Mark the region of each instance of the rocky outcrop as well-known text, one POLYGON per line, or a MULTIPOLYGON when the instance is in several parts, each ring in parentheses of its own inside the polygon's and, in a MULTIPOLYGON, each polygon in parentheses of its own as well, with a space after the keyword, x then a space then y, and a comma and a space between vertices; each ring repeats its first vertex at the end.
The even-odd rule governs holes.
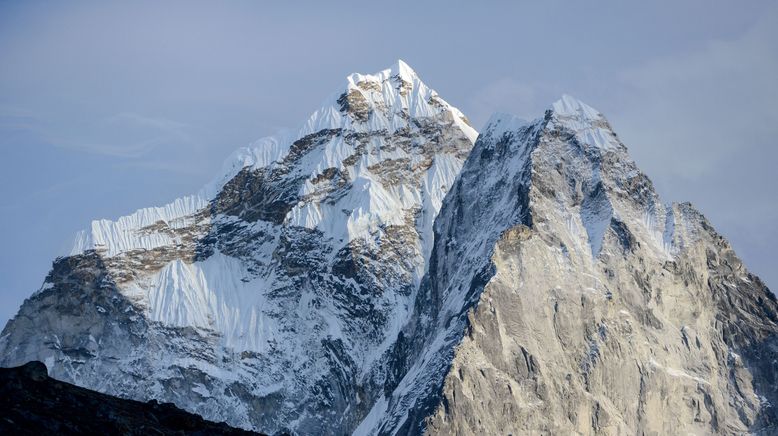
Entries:
POLYGON ((775 408, 776 340, 778 306, 772 293, 744 267, 724 238, 717 234, 708 221, 688 204, 662 205, 648 178, 640 172, 599 112, 568 97, 555 104, 544 118, 528 124, 510 117, 495 118, 480 136, 436 223, 436 241, 431 260, 425 305, 436 304, 437 327, 419 334, 419 350, 437 348, 436 356, 448 364, 417 363, 431 354, 422 350, 383 412, 384 426, 372 427, 386 434, 399 427, 402 432, 438 434, 774 434, 778 431, 775 408), (454 324, 461 334, 444 342, 439 332, 454 324), (428 390, 409 394, 407 386, 427 383, 428 390), (404 414, 409 405, 423 413, 404 414))

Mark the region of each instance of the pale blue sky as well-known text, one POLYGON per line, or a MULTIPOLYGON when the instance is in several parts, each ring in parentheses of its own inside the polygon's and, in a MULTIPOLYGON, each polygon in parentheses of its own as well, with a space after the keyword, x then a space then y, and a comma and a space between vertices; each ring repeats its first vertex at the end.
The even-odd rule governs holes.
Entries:
POLYGON ((603 111, 666 200, 692 201, 732 243, 745 262, 771 286, 778 286, 774 249, 778 241, 778 148, 778 9, 773 2, 694 1, 642 2, 410 2, 286 2, 273 6, 265 2, 53 2, 0 0, 0 227, 6 232, 0 255, 0 324, 13 315, 23 300, 39 287, 55 256, 69 249, 74 234, 95 218, 112 218, 195 191, 217 173, 224 158, 235 148, 301 122, 326 97, 344 85, 344 77, 351 72, 375 72, 402 58, 415 68, 423 80, 480 126, 494 110, 535 118, 564 92, 572 95, 603 111))

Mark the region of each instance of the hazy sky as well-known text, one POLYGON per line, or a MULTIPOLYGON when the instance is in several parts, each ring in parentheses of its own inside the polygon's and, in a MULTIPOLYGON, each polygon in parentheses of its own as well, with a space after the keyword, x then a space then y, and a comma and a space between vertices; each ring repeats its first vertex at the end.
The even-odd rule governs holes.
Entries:
POLYGON ((575 96, 603 112, 667 201, 692 201, 731 242, 745 262, 770 285, 778 288, 778 271, 774 249, 778 242, 778 12, 775 2, 694 1, 642 2, 412 2, 283 2, 275 7, 265 2, 49 2, 0 0, 0 226, 4 233, 0 257, 0 324, 13 315, 22 301, 39 287, 55 256, 69 250, 75 233, 95 218, 114 218, 145 206, 159 205, 197 190, 218 172, 222 162, 232 150, 284 127, 296 127, 329 95, 343 87, 349 72, 376 72, 403 58, 424 80, 480 127, 494 110, 535 118, 564 92, 575 96))

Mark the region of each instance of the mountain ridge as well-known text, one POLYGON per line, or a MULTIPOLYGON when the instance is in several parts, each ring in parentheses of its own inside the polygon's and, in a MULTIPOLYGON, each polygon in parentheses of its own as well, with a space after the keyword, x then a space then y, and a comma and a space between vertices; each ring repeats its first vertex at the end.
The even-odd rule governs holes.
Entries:
POLYGON ((538 432, 591 434, 666 433, 679 428, 705 433, 770 432, 777 419, 769 405, 778 400, 774 382, 778 320, 775 298, 701 214, 688 204, 664 204, 647 176, 639 170, 603 114, 566 94, 537 119, 528 122, 510 115, 494 115, 478 137, 463 115, 424 84, 410 67, 400 62, 376 74, 351 74, 344 89, 327 100, 294 135, 261 140, 255 148, 237 150, 209 192, 111 222, 98 221, 68 257, 57 259, 41 290, 28 299, 0 337, 0 365, 35 359, 45 361, 55 376, 125 397, 165 399, 207 417, 266 432, 384 434, 538 432))
MULTIPOLYGON (((331 95, 295 130, 282 130, 274 135, 258 139, 249 146, 236 149, 222 164, 221 174, 205 185, 198 193, 178 198, 162 206, 142 208, 114 220, 100 219, 93 222, 90 229, 78 232, 69 255, 78 254, 88 249, 107 249, 112 256, 133 248, 150 248, 172 242, 168 240, 130 242, 127 237, 111 237, 111 235, 124 233, 154 224, 160 220, 170 222, 193 214, 206 207, 226 184, 246 167, 259 168, 273 165, 284 158, 295 141, 326 130, 336 129, 353 124, 360 125, 358 130, 386 128, 390 130, 399 128, 404 124, 394 116, 392 104, 398 103, 399 108, 408 109, 411 117, 426 117, 434 112, 428 101, 434 102, 452 113, 452 118, 473 142, 477 134, 460 111, 447 103, 421 81, 415 71, 402 60, 397 60, 394 65, 375 74, 352 73, 346 77, 346 88, 331 95), (347 96, 351 94, 362 100, 376 84, 386 105, 390 105, 390 119, 370 120, 357 120, 363 122, 351 123, 351 118, 342 116, 340 110, 349 105, 347 96), (403 87, 414 90, 410 98, 403 99, 408 91, 398 88, 396 92, 390 92, 380 87, 393 80, 400 80, 403 87)), ((363 110, 374 110, 378 102, 372 97, 363 110)))

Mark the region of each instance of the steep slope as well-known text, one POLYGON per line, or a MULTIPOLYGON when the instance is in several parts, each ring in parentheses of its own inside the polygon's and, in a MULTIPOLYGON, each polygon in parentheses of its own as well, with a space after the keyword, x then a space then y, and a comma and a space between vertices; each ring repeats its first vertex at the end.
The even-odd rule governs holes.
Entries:
POLYGON ((160 404, 155 401, 145 403, 112 397, 49 378, 45 365, 40 362, 31 362, 21 367, 13 368, 0 368, 0 433, 10 435, 37 435, 46 434, 69 435, 100 434, 144 435, 254 435, 258 434, 203 420, 200 416, 185 412, 170 404, 160 404))
POLYGON ((410 339, 406 374, 391 394, 377 403, 359 433, 511 434, 776 434, 776 424, 778 307, 771 291, 745 268, 732 249, 703 216, 687 204, 662 205, 648 178, 639 171, 601 113, 567 96, 554 104, 543 119, 528 123, 509 116, 497 116, 486 126, 443 206, 435 226, 436 241, 430 261, 429 276, 419 293, 415 317, 432 317, 432 326, 410 325, 404 332, 410 339))
POLYGON ((332 95, 296 133, 266 139, 235 153, 225 165, 224 174, 197 194, 158 208, 145 209, 114 221, 98 220, 79 237, 71 255, 57 259, 41 290, 28 299, 0 336, 0 366, 13 366, 32 360, 44 360, 55 378, 123 397, 165 400, 210 419, 271 433, 286 429, 307 433, 348 433, 359 423, 394 374, 391 357, 400 327, 407 323, 433 242, 432 225, 447 191, 472 147, 476 134, 462 114, 425 85, 404 62, 374 75, 351 74, 344 90, 332 95))

